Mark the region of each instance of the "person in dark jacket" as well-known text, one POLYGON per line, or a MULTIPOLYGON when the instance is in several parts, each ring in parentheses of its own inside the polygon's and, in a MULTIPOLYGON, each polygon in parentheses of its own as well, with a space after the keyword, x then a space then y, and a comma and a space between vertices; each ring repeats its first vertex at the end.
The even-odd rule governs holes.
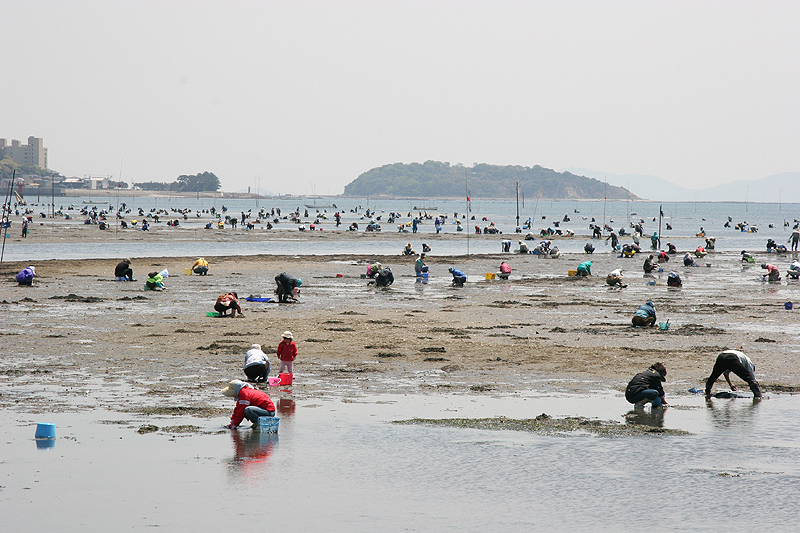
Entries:
POLYGON ((630 381, 626 389, 625 397, 628 402, 633 404, 637 407, 641 407, 648 402, 652 402, 652 407, 655 408, 667 405, 664 392, 661 383, 666 381, 667 370, 662 363, 657 362, 645 371, 638 374, 630 381))
POLYGON ((274 278, 277 285, 276 292, 280 303, 287 303, 290 297, 294 299, 294 289, 300 287, 302 284, 302 280, 291 276, 285 272, 284 272, 274 278))
POLYGON ((632 322, 633 326, 651 326, 655 324, 656 320, 656 314, 654 309, 654 305, 652 301, 647 301, 646 303, 640 306, 632 318, 632 322))
POLYGON ((123 259, 115 268, 115 272, 114 274, 117 280, 132 281, 136 281, 133 277, 133 271, 131 267, 130 268, 131 260, 129 259, 123 259))
POLYGON ((762 396, 759 386, 754 374, 755 366, 745 353, 735 350, 726 350, 720 354, 717 358, 711 374, 706 383, 705 392, 706 399, 711 396, 711 390, 714 384, 720 375, 724 375, 732 391, 736 390, 729 378, 730 371, 738 376, 748 384, 755 398, 761 398, 762 396))
POLYGON ((381 287, 387 287, 394 282, 394 277, 392 272, 389 267, 385 267, 381 269, 375 277, 375 285, 381 287))

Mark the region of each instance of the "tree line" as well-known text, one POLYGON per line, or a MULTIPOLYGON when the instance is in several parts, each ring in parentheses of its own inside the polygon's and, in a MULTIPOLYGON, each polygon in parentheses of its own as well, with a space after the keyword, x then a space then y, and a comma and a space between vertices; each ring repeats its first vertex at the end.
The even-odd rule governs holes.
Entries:
POLYGON ((175 182, 153 182, 155 181, 135 183, 137 187, 144 190, 161 191, 194 192, 217 191, 222 187, 219 179, 213 172, 203 172, 193 175, 180 175, 175 182))
POLYGON ((383 165, 363 173, 345 187, 344 194, 350 196, 453 197, 472 195, 483 198, 515 198, 519 182, 520 193, 524 198, 573 199, 638 199, 624 187, 617 187, 595 179, 564 172, 560 173, 537 165, 533 167, 477 164, 469 168, 461 164, 451 165, 447 162, 427 161, 423 163, 399 163, 383 165))

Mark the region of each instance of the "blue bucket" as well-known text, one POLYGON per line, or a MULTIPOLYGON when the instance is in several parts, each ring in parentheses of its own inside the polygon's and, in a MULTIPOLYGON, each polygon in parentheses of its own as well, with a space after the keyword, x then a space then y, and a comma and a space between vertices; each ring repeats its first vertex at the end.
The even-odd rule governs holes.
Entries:
POLYGON ((35 435, 35 439, 56 439, 56 429, 54 423, 38 423, 35 435))
POLYGON ((259 417, 258 421, 260 428, 260 430, 269 433, 278 433, 278 430, 280 418, 278 417, 273 417, 265 416, 263 417, 259 417))
POLYGON ((792 310, 793 308, 793 303, 791 302, 786 302, 784 305, 786 310, 792 310))

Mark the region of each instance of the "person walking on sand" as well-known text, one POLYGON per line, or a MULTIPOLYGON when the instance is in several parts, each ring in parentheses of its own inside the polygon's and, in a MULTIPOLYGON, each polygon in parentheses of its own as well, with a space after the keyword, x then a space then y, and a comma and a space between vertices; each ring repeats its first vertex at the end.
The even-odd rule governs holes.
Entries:
POLYGON ((646 371, 640 373, 634 376, 629 383, 626 389, 625 397, 628 402, 639 408, 643 407, 645 403, 652 402, 652 408, 657 408, 668 405, 665 399, 665 394, 661 383, 666 381, 667 370, 662 363, 658 362, 649 367, 646 371))
POLYGON ((653 302, 648 300, 646 303, 640 306, 632 318, 632 323, 634 327, 652 326, 656 323, 656 315, 653 302))
POLYGON ((115 276, 118 281, 136 281, 133 277, 133 271, 131 267, 131 259, 125 259, 116 265, 114 273, 115 276))
POLYGON ((276 411, 274 403, 267 394, 259 390, 253 388, 248 384, 239 380, 232 380, 226 387, 221 390, 222 395, 236 399, 236 406, 234 410, 229 423, 225 427, 229 429, 237 429, 240 424, 245 418, 254 424, 250 427, 254 429, 259 429, 258 418, 264 416, 274 417, 276 411))
POLYGON ((791 251, 798 251, 798 243, 800 243, 800 227, 797 225, 795 225, 788 241, 787 242, 791 242, 791 251))
POLYGON ((34 266, 28 266, 20 271, 15 278, 19 286, 32 286, 33 279, 36 275, 34 266))
POLYGON ((27 217, 23 217, 22 222, 22 227, 21 236, 22 238, 26 238, 28 233, 29 222, 27 217))
POLYGON ((243 370, 249 381, 258 383, 266 381, 270 371, 270 363, 268 357, 262 350, 260 344, 253 344, 250 349, 246 353, 245 358, 245 362, 243 370))
POLYGON ((293 336, 292 332, 287 330, 282 335, 282 340, 279 344, 277 350, 277 356, 281 362, 280 366, 279 373, 284 373, 284 368, 289 374, 293 373, 293 363, 297 356, 297 347, 293 340, 293 336))
POLYGON ((238 310, 240 318, 244 316, 238 301, 238 295, 235 291, 230 293, 224 294, 218 297, 214 306, 215 311, 219 312, 221 317, 225 317, 228 311, 231 310, 231 317, 235 318, 238 310))
POLYGON ((705 398, 710 398, 711 394, 711 390, 718 377, 722 374, 725 378, 732 391, 736 390, 729 377, 730 372, 734 373, 748 384, 756 399, 760 399, 762 396, 759 386, 754 374, 755 370, 755 366, 748 356, 742 352, 737 350, 726 350, 720 354, 717 358, 711 374, 706 382, 705 393, 705 398))
POLYGON ((615 232, 612 231, 608 237, 607 236, 606 242, 610 241, 611 239, 611 243, 612 249, 616 250, 618 243, 618 238, 615 232))
POLYGON ((207 275, 209 269, 209 265, 208 261, 201 257, 196 260, 192 266, 192 271, 196 274, 203 276, 207 275))

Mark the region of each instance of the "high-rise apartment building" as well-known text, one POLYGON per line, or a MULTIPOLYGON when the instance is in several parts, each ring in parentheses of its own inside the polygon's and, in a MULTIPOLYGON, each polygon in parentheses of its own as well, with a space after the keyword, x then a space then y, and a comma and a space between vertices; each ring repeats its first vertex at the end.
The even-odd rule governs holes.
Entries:
POLYGON ((19 140, 13 139, 10 145, 6 144, 6 139, 0 139, 0 149, 5 150, 6 154, 13 160, 20 165, 35 166, 46 169, 48 164, 47 157, 47 149, 43 145, 43 138, 29 137, 27 145, 22 145, 19 140))

